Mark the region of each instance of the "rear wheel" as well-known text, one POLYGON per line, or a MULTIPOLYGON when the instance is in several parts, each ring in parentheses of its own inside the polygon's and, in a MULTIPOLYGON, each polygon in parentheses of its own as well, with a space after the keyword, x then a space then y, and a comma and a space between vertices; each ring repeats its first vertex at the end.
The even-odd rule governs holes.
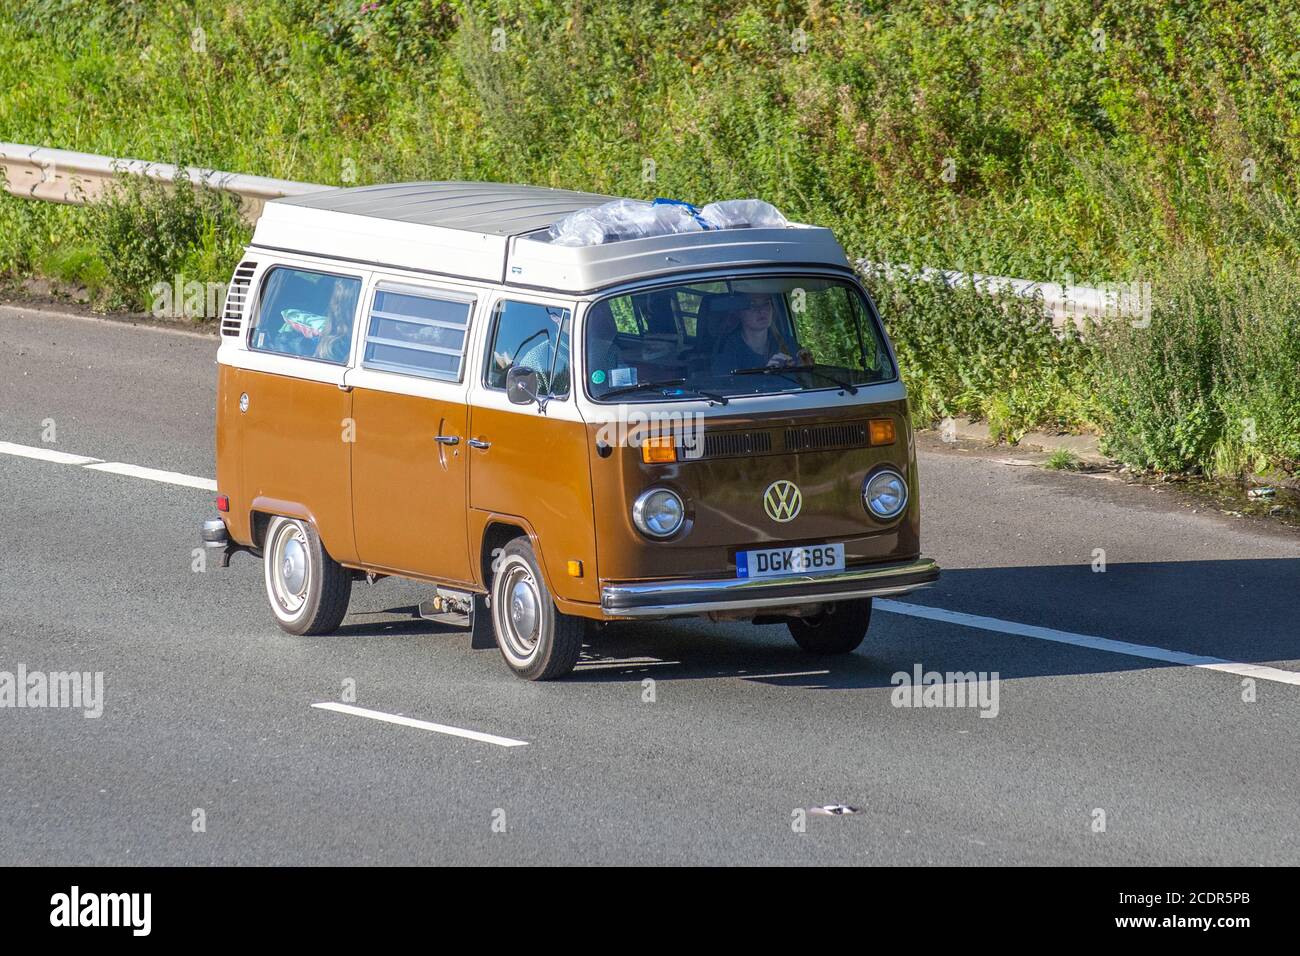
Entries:
POLYGON ((505 545, 498 558, 491 591, 491 611, 496 641, 506 663, 517 675, 529 680, 546 680, 560 677, 572 671, 579 657, 586 628, 584 619, 563 614, 557 610, 528 539, 516 538, 505 545))
POLYGON ((794 640, 806 652, 819 655, 842 654, 850 653, 860 645, 865 637, 870 623, 872 604, 871 597, 831 604, 817 617, 809 619, 793 619, 788 622, 788 628, 794 640))
POLYGON ((352 585, 351 574, 334 560, 324 548, 316 531, 310 523, 277 515, 269 522, 263 546, 264 574, 269 603, 277 622, 282 629, 296 635, 328 634, 338 628, 347 611, 352 585))

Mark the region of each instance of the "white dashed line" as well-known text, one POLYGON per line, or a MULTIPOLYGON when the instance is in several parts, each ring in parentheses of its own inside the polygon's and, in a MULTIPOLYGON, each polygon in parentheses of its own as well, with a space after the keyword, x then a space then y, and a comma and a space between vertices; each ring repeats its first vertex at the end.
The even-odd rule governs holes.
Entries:
POLYGON ((216 491, 216 482, 212 479, 118 462, 111 462, 96 458, 71 454, 40 447, 22 445, 0 441, 0 453, 69 465, 75 465, 88 469, 209 491, 216 491))
POLYGON ((879 610, 968 627, 1151 660, 1224 672, 1246 677, 1300 686, 1300 673, 1271 667, 1194 654, 1014 622, 937 608, 877 598, 873 606, 879 610))
POLYGON ((379 721, 493 744, 504 747, 526 746, 529 742, 410 718, 339 703, 327 702, 311 704, 314 708, 363 717, 379 721))
POLYGON ((0 453, 64 464, 82 466, 102 461, 101 459, 70 454, 46 448, 20 445, 7 442, 0 442, 0 453))

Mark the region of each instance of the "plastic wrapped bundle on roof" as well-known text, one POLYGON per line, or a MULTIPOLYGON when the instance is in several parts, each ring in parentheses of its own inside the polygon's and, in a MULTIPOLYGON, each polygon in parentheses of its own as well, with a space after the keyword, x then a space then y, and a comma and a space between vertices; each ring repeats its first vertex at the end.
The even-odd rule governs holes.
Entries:
POLYGON ((787 219, 771 204, 757 199, 730 200, 712 203, 700 210, 688 203, 666 199, 657 199, 652 202, 627 199, 620 199, 572 213, 552 225, 548 233, 551 243, 567 246, 591 246, 631 239, 719 229, 762 228, 786 228, 787 219))
POLYGON ((574 246, 589 246, 624 240, 686 232, 698 232, 707 228, 690 204, 656 200, 652 203, 638 200, 620 199, 598 206, 576 211, 553 224, 549 231, 551 241, 557 245, 574 246))
POLYGON ((785 228, 789 225, 785 216, 771 204, 761 200, 753 198, 721 201, 708 204, 701 210, 699 216, 713 228, 724 229, 749 228, 785 228))

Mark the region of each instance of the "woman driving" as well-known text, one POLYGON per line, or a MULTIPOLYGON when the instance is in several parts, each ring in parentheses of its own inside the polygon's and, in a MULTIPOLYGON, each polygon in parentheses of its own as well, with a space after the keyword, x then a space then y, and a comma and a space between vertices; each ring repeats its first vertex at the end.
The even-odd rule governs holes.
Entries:
POLYGON ((726 375, 734 370, 761 367, 786 367, 794 364, 794 358, 785 351, 785 346, 773 323, 775 312, 773 297, 766 293, 746 293, 738 297, 741 301, 736 313, 739 319, 739 326, 721 339, 712 359, 711 366, 714 375, 726 375))

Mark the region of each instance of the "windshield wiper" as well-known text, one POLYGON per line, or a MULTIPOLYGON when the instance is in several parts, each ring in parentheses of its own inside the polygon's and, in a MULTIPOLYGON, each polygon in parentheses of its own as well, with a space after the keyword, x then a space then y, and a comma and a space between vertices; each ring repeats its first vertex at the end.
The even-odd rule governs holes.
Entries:
POLYGON ((602 399, 619 394, 628 394, 639 391, 658 389, 666 391, 672 388, 676 388, 681 392, 698 396, 707 400, 712 404, 724 405, 728 404, 728 399, 720 394, 696 389, 692 387, 683 387, 688 380, 681 378, 677 379, 641 382, 632 385, 622 386, 607 391, 598 396, 602 399))
POLYGON ((811 365, 769 366, 731 370, 731 375, 784 374, 791 378, 790 373, 801 371, 819 376, 851 394, 857 394, 858 387, 840 378, 825 371, 826 366, 819 364, 811 365))

